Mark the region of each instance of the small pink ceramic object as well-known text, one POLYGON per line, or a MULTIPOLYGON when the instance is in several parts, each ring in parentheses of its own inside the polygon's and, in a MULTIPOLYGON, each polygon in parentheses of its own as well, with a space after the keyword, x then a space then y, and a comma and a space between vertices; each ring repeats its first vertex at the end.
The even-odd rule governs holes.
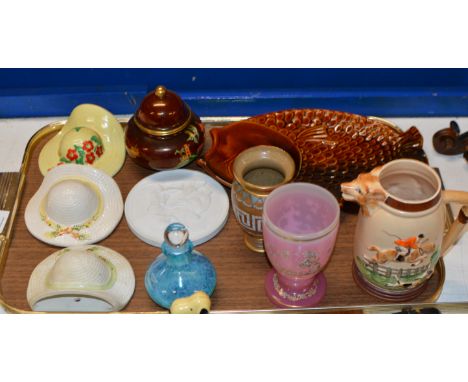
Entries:
POLYGON ((335 243, 339 226, 340 209, 336 199, 329 191, 317 185, 306 183, 292 183, 281 186, 272 192, 266 199, 263 209, 263 234, 265 250, 273 268, 267 275, 265 283, 267 296, 276 305, 284 307, 307 307, 317 305, 325 295, 326 285, 326 278, 321 272, 327 263, 332 253, 335 243))

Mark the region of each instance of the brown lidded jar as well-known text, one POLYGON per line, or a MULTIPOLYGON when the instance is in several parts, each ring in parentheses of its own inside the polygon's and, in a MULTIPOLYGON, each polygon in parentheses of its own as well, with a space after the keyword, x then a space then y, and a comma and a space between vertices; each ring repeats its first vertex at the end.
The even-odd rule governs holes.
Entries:
POLYGON ((144 167, 156 170, 163 170, 180 168, 190 163, 201 153, 205 139, 204 135, 205 129, 200 119, 177 94, 167 89, 163 86, 158 86, 154 91, 146 95, 133 117, 129 120, 125 135, 126 150, 130 157, 138 164, 144 167))

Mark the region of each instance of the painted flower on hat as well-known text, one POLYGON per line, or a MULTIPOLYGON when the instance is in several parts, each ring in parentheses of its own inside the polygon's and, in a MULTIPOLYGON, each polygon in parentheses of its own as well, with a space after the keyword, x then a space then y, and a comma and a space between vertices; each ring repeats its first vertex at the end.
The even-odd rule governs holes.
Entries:
POLYGON ((79 158, 77 151, 74 149, 68 149, 68 151, 66 155, 67 159, 71 160, 69 161, 73 161, 79 158))
POLYGON ((95 162, 95 157, 94 153, 91 152, 91 153, 86 154, 86 162, 89 164, 93 164, 94 160, 95 162))
POLYGON ((94 145, 92 141, 89 140, 84 142, 83 143, 82 147, 84 151, 89 152, 90 152, 94 149, 94 145))
POLYGON ((101 139, 97 135, 92 135, 89 140, 83 141, 81 145, 74 144, 73 148, 69 148, 66 155, 60 158, 59 164, 71 163, 82 164, 87 164, 92 165, 96 159, 100 158, 103 154, 104 150, 101 139))
POLYGON ((96 148, 95 152, 98 157, 101 157, 103 153, 103 147, 104 146, 100 145, 96 148))

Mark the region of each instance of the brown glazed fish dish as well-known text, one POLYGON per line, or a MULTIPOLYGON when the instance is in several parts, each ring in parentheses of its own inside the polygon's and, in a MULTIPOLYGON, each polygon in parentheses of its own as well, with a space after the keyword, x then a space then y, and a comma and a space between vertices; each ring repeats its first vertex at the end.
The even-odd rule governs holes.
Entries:
POLYGON ((296 179, 301 166, 301 154, 295 143, 286 136, 282 134, 255 123, 241 121, 243 122, 233 123, 222 128, 214 128, 210 130, 212 141, 211 149, 206 153, 204 157, 197 160, 197 164, 203 168, 209 175, 213 177, 225 186, 230 187, 234 178, 233 171, 233 163, 237 156, 243 151, 251 147, 262 145, 273 146, 278 147, 284 150, 291 156, 294 161, 296 170, 294 177, 296 179))
POLYGON ((367 117, 349 113, 319 109, 292 109, 255 116, 240 122, 213 129, 210 131, 214 144, 198 164, 228 183, 232 182, 232 164, 236 156, 242 151, 253 145, 250 135, 255 135, 255 145, 272 144, 268 132, 277 137, 278 133, 294 144, 301 156, 301 166, 295 180, 318 184, 332 192, 337 198, 341 199, 340 183, 355 179, 361 172, 368 172, 378 166, 398 158, 412 158, 428 163, 423 148, 423 138, 416 127, 412 127, 405 132, 388 122, 379 118, 367 117), (229 145, 229 135, 236 133, 236 145, 229 145), (258 130, 264 131, 268 129, 267 134, 258 134, 258 130))

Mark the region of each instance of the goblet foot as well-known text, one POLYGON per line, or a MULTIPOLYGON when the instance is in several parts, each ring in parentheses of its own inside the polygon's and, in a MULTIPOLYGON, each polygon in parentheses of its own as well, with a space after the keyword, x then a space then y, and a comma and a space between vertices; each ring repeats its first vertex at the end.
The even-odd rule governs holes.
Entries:
POLYGON ((255 236, 244 233, 244 242, 247 247, 248 248, 254 252, 263 253, 265 252, 263 241, 263 237, 261 236, 255 236))
POLYGON ((307 307, 311 307, 317 305, 325 295, 327 283, 324 274, 321 272, 315 276, 309 289, 297 291, 294 291, 290 289, 287 290, 280 285, 276 271, 272 268, 268 273, 265 280, 265 287, 267 296, 272 303, 280 307, 296 308, 307 307))

